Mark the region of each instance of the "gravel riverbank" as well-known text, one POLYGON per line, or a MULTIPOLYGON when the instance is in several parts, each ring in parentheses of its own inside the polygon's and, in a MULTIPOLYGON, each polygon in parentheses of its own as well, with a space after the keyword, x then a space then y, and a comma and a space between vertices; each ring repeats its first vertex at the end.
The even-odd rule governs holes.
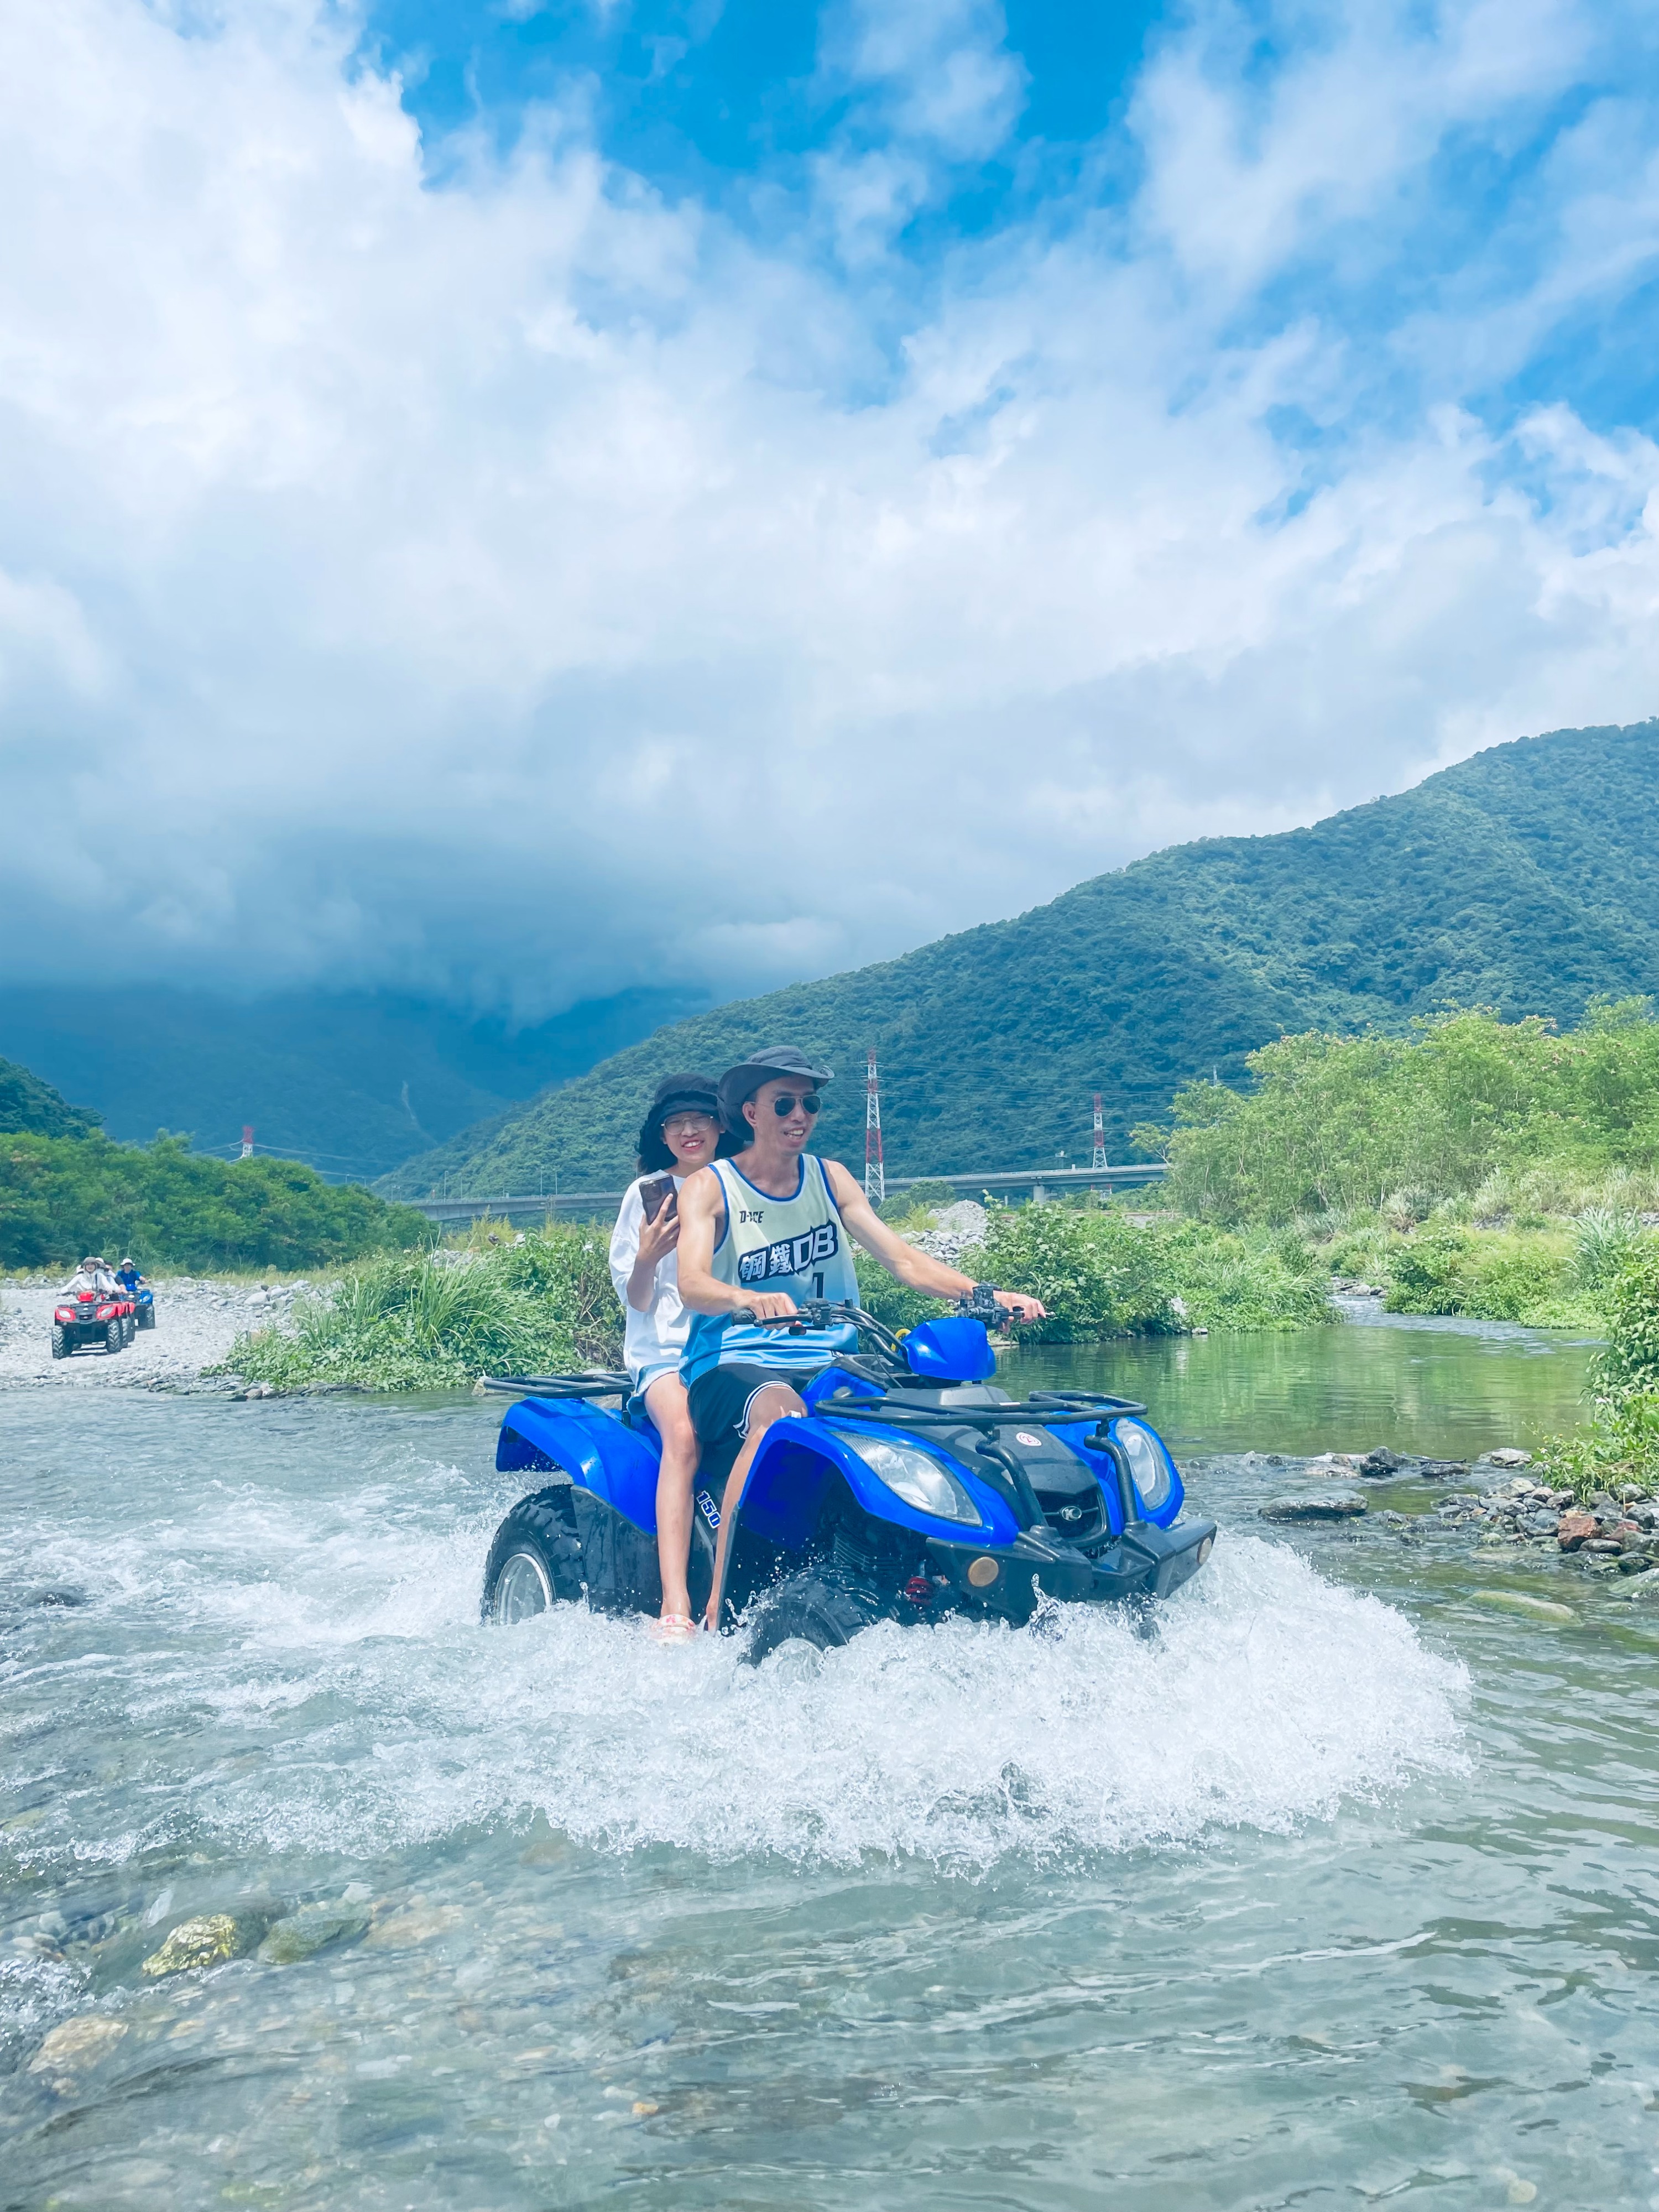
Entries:
POLYGON ((223 1359, 238 1334, 261 1319, 275 1319, 286 1313, 303 1283, 265 1288, 243 1279, 162 1278, 155 1280, 156 1323, 121 1352, 83 1351, 56 1362, 50 1354, 52 1310, 61 1297, 63 1278, 14 1279, 0 1285, 0 1388, 122 1389, 229 1393, 238 1387, 233 1377, 204 1377, 204 1370, 223 1359))

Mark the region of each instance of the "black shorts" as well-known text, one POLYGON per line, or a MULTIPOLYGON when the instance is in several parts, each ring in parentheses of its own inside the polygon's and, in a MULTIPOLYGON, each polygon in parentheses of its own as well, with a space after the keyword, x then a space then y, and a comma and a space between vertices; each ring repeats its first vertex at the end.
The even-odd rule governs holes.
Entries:
POLYGON ((725 1481, 747 1437, 750 1407, 757 1393, 769 1387, 804 1388, 817 1370, 787 1370, 750 1364, 732 1364, 706 1370, 688 1386, 688 1404, 694 1430, 701 1445, 700 1472, 718 1484, 725 1481))

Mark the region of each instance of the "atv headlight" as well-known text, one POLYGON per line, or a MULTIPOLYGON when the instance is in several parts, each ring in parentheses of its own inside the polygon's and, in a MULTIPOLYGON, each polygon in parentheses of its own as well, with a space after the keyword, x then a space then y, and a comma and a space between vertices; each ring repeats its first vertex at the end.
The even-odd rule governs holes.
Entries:
POLYGON ((1133 1480, 1143 1507, 1147 1513, 1154 1512, 1169 1501, 1172 1488, 1172 1472, 1167 1455, 1155 1436, 1138 1420, 1122 1418, 1113 1424, 1111 1433, 1122 1447, 1128 1460, 1133 1480))
POLYGON ((920 1449, 878 1437, 846 1432, 843 1439, 890 1490, 913 1509, 945 1519, 978 1527, 983 1525, 981 1514, 963 1488, 939 1462, 920 1449))

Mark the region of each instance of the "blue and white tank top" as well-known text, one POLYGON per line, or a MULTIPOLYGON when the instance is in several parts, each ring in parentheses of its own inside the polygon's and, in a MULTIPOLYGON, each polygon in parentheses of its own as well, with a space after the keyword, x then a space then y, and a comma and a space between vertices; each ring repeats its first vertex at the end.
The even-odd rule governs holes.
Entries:
MULTIPOLYGON (((729 1158, 710 1164, 722 1187, 726 1221, 709 1268, 715 1279, 739 1289, 787 1293, 799 1303, 811 1299, 856 1304, 858 1287, 850 1245, 820 1159, 802 1154, 795 1194, 781 1199, 753 1186, 729 1158)), ((694 1315, 680 1372, 688 1384, 719 1364, 744 1364, 808 1373, 823 1368, 835 1352, 856 1349, 856 1330, 850 1325, 791 1332, 781 1327, 736 1322, 726 1316, 694 1315)))

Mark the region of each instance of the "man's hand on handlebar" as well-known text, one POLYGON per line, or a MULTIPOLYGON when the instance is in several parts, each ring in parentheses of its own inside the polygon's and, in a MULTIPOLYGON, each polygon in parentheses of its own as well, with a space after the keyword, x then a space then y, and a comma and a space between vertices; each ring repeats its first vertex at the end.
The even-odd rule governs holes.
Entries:
POLYGON ((797 1315, 798 1308, 793 1297, 783 1292, 746 1291, 743 1295, 741 1305, 734 1310, 734 1318, 740 1315, 750 1316, 757 1322, 763 1323, 792 1319, 797 1315))
POLYGON ((1046 1307, 1035 1297, 999 1290, 995 1294, 995 1302, 1016 1320, 1026 1321, 1046 1317, 1046 1307))

